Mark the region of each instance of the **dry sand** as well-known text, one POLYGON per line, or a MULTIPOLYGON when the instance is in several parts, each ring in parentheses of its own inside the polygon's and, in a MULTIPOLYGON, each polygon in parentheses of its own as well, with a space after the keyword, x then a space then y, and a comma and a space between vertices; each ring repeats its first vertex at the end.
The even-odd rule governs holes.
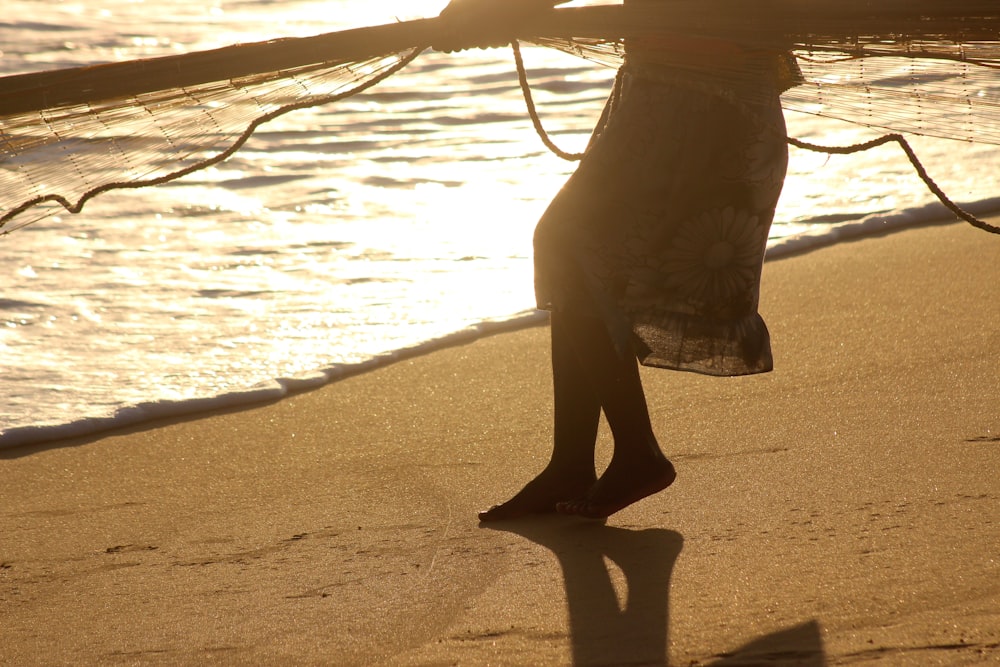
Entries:
POLYGON ((957 224, 846 243, 765 265, 763 312, 773 332, 777 371, 761 377, 722 379, 644 369, 655 426, 680 475, 673 487, 612 517, 606 524, 556 518, 483 529, 474 512, 514 492, 546 459, 550 427, 547 329, 539 326, 410 359, 272 404, 47 446, 0 451, 0 663, 7 665, 174 664, 675 664, 988 664, 1000 659, 1000 239, 957 224))

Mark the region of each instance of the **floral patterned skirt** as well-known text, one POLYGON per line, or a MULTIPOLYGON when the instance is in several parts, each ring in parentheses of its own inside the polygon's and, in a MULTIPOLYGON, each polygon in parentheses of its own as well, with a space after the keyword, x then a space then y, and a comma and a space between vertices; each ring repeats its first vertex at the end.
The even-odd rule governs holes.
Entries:
POLYGON ((684 81, 626 66, 620 77, 621 90, 606 113, 606 122, 578 167, 542 217, 535 232, 535 279, 538 308, 581 312, 603 319, 620 351, 633 351, 643 365, 725 376, 766 372, 773 368, 768 330, 757 310, 764 249, 787 167, 787 145, 778 92, 740 97, 739 91, 684 81))

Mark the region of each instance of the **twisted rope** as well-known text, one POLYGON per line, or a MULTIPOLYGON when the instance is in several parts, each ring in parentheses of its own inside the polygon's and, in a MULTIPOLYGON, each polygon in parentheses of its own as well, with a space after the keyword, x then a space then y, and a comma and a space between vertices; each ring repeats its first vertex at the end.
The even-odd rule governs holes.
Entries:
POLYGON ((984 231, 995 234, 1000 234, 1000 227, 991 225, 962 208, 949 198, 945 192, 941 189, 929 175, 910 145, 902 135, 894 133, 881 136, 870 141, 849 146, 824 146, 810 143, 787 136, 788 143, 799 148, 830 154, 850 154, 863 151, 892 142, 897 143, 906 155, 917 174, 928 188, 946 208, 959 218, 984 231))
MULTIPOLYGON (((962 208, 948 197, 929 175, 910 145, 902 135, 894 133, 885 135, 870 141, 849 146, 824 146, 810 143, 790 137, 786 137, 788 143, 798 148, 830 154, 850 154, 868 150, 892 142, 897 143, 906 155, 917 174, 928 188, 946 208, 959 218, 979 229, 994 234, 1000 234, 1000 227, 988 223, 962 208)), ((583 158, 584 153, 571 153, 564 151, 554 144, 543 127, 533 100, 518 42, 514 40, 511 44, 517 69, 518 77, 529 115, 535 129, 545 146, 562 159, 575 162, 583 158)))
POLYGON ((568 161, 580 161, 585 153, 570 153, 559 148, 550 138, 543 127, 533 100, 518 42, 516 40, 511 42, 519 80, 523 95, 527 106, 528 112, 537 133, 545 146, 557 156, 568 161))

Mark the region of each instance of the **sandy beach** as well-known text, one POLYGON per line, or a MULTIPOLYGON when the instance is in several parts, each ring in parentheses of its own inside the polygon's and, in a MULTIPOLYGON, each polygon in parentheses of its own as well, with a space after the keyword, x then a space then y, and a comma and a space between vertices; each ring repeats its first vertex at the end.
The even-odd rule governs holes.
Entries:
MULTIPOLYGON (((799 664, 976 665, 1000 661, 1000 237, 953 223, 849 242, 765 264, 761 310, 772 332, 777 370, 764 376, 724 379, 643 369, 654 425, 680 476, 671 488, 600 523, 556 517, 481 527, 475 512, 513 493, 546 462, 551 431, 548 331, 544 326, 506 333, 406 360, 268 405, 153 424, 92 438, 0 452, 0 665, 207 664, 288 665, 710 665, 799 664)), ((611 437, 603 431, 601 453, 607 461, 611 437)))

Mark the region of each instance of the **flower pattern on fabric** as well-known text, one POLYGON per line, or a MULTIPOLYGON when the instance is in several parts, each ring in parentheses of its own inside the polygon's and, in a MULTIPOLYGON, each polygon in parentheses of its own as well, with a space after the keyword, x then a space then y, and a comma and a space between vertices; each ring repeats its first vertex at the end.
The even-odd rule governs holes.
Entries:
POLYGON ((726 310, 734 301, 743 300, 754 291, 763 241, 757 216, 750 215, 747 211, 728 208, 710 211, 684 223, 673 240, 670 248, 663 253, 663 270, 667 286, 675 290, 683 298, 699 304, 713 304, 715 310, 726 310))
POLYGON ((731 160, 725 162, 720 175, 735 182, 740 182, 753 185, 749 192, 751 205, 755 207, 765 207, 772 198, 772 192, 775 187, 781 187, 787 168, 787 148, 774 140, 765 126, 756 122, 756 133, 748 135, 745 144, 736 148, 731 160))
POLYGON ((745 178, 747 182, 766 184, 779 184, 783 182, 787 167, 787 158, 786 147, 768 140, 766 132, 762 129, 760 134, 752 137, 746 149, 746 171, 745 178))

